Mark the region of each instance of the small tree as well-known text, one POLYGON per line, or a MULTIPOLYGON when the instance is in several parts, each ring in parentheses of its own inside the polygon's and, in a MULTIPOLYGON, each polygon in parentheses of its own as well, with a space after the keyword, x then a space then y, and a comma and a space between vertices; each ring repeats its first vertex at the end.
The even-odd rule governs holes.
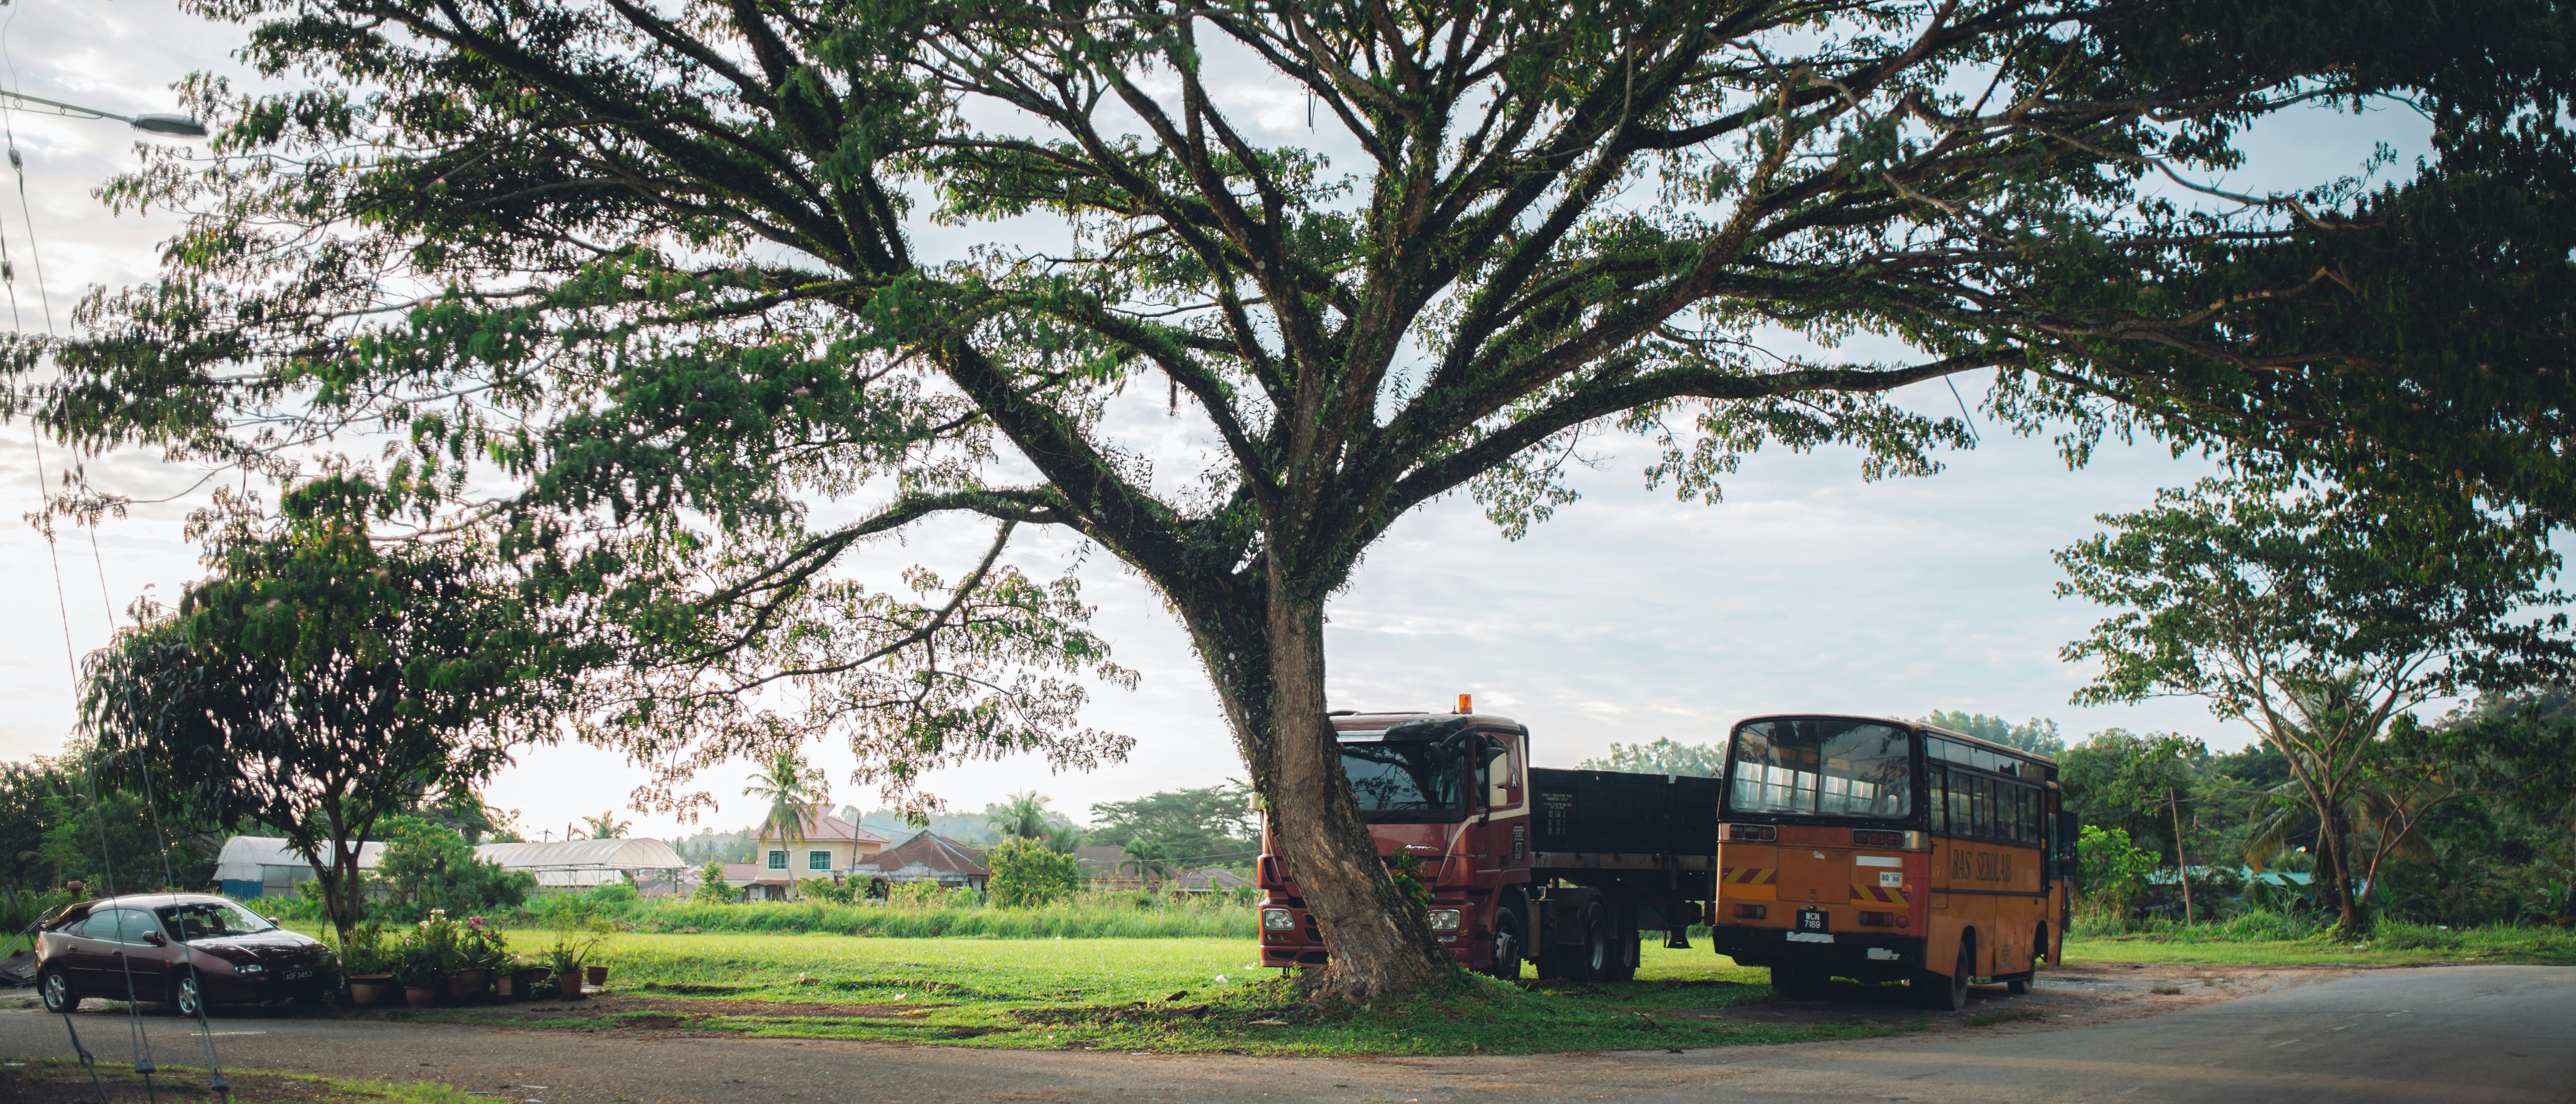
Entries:
POLYGON ((2566 669, 2571 653, 2565 614, 2531 614, 2564 598, 2542 588, 2559 563, 2545 541, 2547 527, 2471 512, 2300 489, 2280 481, 2205 481, 2189 489, 2163 491, 2152 510, 2099 518, 2115 528, 2056 554, 2070 578, 2057 589, 2117 611, 2061 652, 2068 661, 2099 660, 2102 674, 2075 695, 2077 703, 2132 702, 2159 695, 2201 696, 2220 719, 2241 721, 2282 752, 2321 827, 2317 882, 2347 929, 2364 924, 2354 893, 2356 831, 2351 807, 2377 738, 2404 711, 2474 686, 2523 685, 2566 669))
POLYGON ((2107 912, 2124 919, 2130 906, 2144 889, 2146 878, 2159 862, 2154 854, 2135 847, 2125 829, 2105 829, 2086 824, 2079 833, 2078 850, 2084 896, 2093 912, 2107 912))
POLYGON ((1075 858, 1047 848, 1042 841, 1022 838, 1008 840, 987 852, 986 861, 991 873, 987 888, 992 904, 1004 907, 1037 907, 1068 896, 1080 887, 1080 870, 1075 858))
POLYGON ((149 791, 169 812, 219 823, 275 824, 314 870, 331 920, 343 942, 359 920, 358 855, 384 818, 411 810, 428 792, 471 789, 507 760, 511 747, 539 731, 531 722, 543 642, 476 544, 413 542, 382 549, 368 539, 363 511, 373 492, 353 478, 335 476, 305 484, 285 498, 282 522, 269 529, 236 517, 214 535, 210 578, 189 588, 175 612, 138 603, 135 623, 84 665, 81 713, 97 740, 101 777, 149 791))
POLYGON ((727 882, 725 876, 725 863, 719 860, 706 862, 700 871, 700 881, 693 893, 693 899, 702 904, 723 904, 732 902, 737 893, 727 882))
POLYGON ((417 921, 436 908, 452 916, 464 917, 517 908, 535 891, 535 876, 525 871, 513 871, 479 858, 461 834, 443 825, 414 816, 391 817, 381 828, 388 842, 374 873, 388 887, 393 905, 386 914, 398 921, 417 921))

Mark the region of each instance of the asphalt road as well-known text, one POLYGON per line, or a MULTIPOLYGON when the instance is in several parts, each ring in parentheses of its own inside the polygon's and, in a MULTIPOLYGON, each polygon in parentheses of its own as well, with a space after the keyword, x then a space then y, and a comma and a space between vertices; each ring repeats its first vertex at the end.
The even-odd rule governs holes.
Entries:
MULTIPOLYGON (((2038 1020, 1853 1042, 1648 1053, 1429 1059, 1334 1060, 971 1050, 850 1043, 496 1029, 351 1020, 223 1019, 217 1041, 231 1066, 403 1081, 434 1080, 500 1099, 561 1104, 686 1101, 1299 1101, 1406 1104, 1587 1100, 1751 1103, 1890 1100, 1950 1104, 2071 1101, 2576 1102, 2576 969, 2487 966, 2362 971, 2144 1016, 2059 1028, 2038 1020)), ((0 1054, 70 1057, 62 1022, 36 1011, 0 1012, 0 1054)), ((196 1065, 201 1045, 178 1021, 146 1018, 161 1062, 196 1065)), ((122 1060, 129 1052, 123 1015, 85 1014, 78 1019, 95 1054, 122 1060)))

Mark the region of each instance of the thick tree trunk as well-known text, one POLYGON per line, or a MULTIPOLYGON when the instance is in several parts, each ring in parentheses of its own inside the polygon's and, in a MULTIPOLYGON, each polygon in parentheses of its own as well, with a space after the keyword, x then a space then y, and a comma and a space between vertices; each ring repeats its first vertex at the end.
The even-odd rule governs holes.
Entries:
POLYGON ((1254 787, 1266 799, 1279 849, 1332 955, 1316 990, 1318 999, 1338 998, 1365 1004, 1384 994, 1415 991, 1453 971, 1454 963, 1437 945, 1420 910, 1396 883, 1358 811, 1327 713, 1321 607, 1271 600, 1258 623, 1215 613, 1188 617, 1236 731, 1254 787))

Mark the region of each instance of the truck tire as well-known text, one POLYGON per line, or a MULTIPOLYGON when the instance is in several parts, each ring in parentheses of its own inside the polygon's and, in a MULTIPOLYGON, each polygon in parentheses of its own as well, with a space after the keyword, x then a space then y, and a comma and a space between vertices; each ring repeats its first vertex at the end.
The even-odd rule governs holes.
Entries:
POLYGON ((1527 907, 1517 894, 1507 894, 1495 913, 1492 962, 1487 971, 1491 976, 1508 981, 1517 981, 1521 976, 1523 959, 1529 949, 1527 916, 1527 907))
POLYGON ((1617 927, 1614 908, 1606 902, 1595 901, 1583 909, 1580 929, 1583 934, 1583 942, 1573 949, 1576 953, 1573 974, 1574 980, 1595 984, 1612 980, 1618 960, 1617 927))
POLYGON ((1632 981, 1640 963, 1641 946, 1637 923, 1637 907, 1632 901, 1616 905, 1614 911, 1615 921, 1611 934, 1609 967, 1604 980, 1616 982, 1632 981))
POLYGON ((1961 933, 1957 958, 1952 975, 1945 977, 1926 969, 1917 972, 1909 984, 1924 1007, 1937 1011, 1956 1011, 1966 1005, 1970 978, 1974 975, 1974 932, 1972 928, 1961 933))

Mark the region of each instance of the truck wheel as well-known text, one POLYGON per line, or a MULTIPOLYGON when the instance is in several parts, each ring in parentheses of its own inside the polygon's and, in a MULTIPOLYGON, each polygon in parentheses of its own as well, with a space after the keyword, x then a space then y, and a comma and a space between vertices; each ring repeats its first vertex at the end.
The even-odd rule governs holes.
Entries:
POLYGON ((1637 910, 1632 902, 1615 907, 1616 922, 1612 931, 1610 948, 1611 959, 1606 980, 1620 982, 1632 981, 1640 963, 1641 947, 1637 924, 1637 910))
POLYGON ((1575 979, 1591 984, 1614 980, 1618 955, 1616 939, 1617 929, 1612 909, 1604 903, 1596 902, 1584 910, 1582 925, 1583 939, 1576 962, 1575 979))
POLYGON ((1521 978, 1523 957, 1528 947, 1527 927, 1522 918, 1525 905, 1507 904, 1496 910, 1494 925, 1493 959, 1488 971, 1494 977, 1508 981, 1515 981, 1521 978))
POLYGON ((1922 1004, 1935 1011, 1957 1011, 1966 1004, 1969 981, 1974 971, 1973 931, 1962 933, 1956 962, 1952 976, 1944 977, 1927 969, 1918 972, 1910 982, 1922 1004))

